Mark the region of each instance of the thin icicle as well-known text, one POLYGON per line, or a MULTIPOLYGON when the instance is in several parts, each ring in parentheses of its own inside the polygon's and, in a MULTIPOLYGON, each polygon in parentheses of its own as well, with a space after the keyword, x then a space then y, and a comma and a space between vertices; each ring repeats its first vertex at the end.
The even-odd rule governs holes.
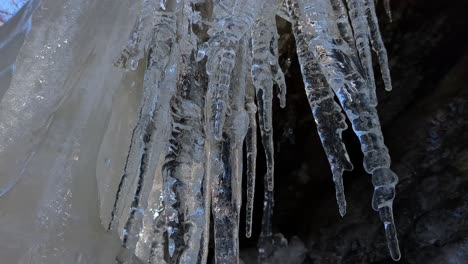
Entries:
POLYGON ((275 25, 275 14, 279 7, 279 2, 275 3, 267 2, 261 6, 262 13, 255 23, 251 33, 252 41, 252 64, 251 73, 253 84, 256 90, 258 105, 260 126, 267 162, 267 168, 266 181, 268 190, 273 192, 274 180, 274 153, 272 124, 273 80, 277 81, 280 91, 280 103, 283 108, 285 104, 286 87, 283 74, 278 64, 277 57, 277 39, 276 26, 270 26, 275 25))
POLYGON ((391 11, 390 0, 384 0, 384 7, 387 15, 390 21, 391 23, 392 21, 392 13, 391 11))
POLYGON ((252 227, 254 204, 255 191, 256 171, 257 147, 257 126, 256 117, 257 107, 255 104, 254 99, 255 93, 253 85, 251 82, 250 78, 247 77, 248 80, 247 87, 246 108, 249 115, 249 127, 247 131, 246 140, 247 168, 246 175, 247 173, 247 190, 246 213, 246 237, 250 238, 252 233, 252 227))
POLYGON ((370 32, 370 38, 372 46, 377 55, 381 73, 384 84, 387 91, 391 91, 392 89, 391 78, 388 63, 387 51, 383 42, 381 34, 379 28, 378 19, 376 14, 375 5, 373 0, 365 0, 367 6, 366 10, 366 14, 370 32))
POLYGON ((372 174, 372 182, 374 186, 374 191, 372 201, 372 206, 375 211, 378 211, 381 221, 384 225, 388 248, 391 255, 392 259, 396 261, 400 259, 401 255, 398 242, 396 228, 393 215, 393 202, 395 195, 395 187, 398 182, 398 177, 394 172, 387 167, 381 167, 374 170, 372 174))
POLYGON ((374 106, 377 106, 377 101, 375 84, 375 80, 372 61, 372 55, 370 45, 370 36, 369 29, 367 21, 365 8, 364 1, 360 0, 346 0, 348 5, 349 15, 354 32, 354 37, 362 68, 363 68, 363 76, 366 79, 369 90, 370 103, 374 106))

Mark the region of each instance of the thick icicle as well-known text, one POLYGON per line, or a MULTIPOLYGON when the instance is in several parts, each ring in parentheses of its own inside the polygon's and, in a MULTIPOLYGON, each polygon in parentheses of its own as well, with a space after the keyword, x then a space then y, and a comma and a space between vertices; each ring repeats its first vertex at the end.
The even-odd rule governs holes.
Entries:
POLYGON ((254 88, 250 78, 247 76, 246 99, 246 109, 249 116, 249 127, 247 131, 246 140, 247 170, 246 168, 247 180, 247 186, 246 217, 246 237, 250 238, 252 233, 253 210, 254 208, 255 186, 256 176, 256 169, 257 147, 257 126, 256 117, 257 107, 254 100, 255 94, 254 88))
POLYGON ((340 106, 335 102, 333 93, 321 71, 317 62, 309 50, 305 37, 298 29, 297 21, 293 26, 296 33, 296 43, 298 56, 301 67, 302 74, 309 103, 312 110, 322 144, 332 169, 333 179, 335 183, 336 193, 336 198, 338 203, 340 215, 344 216, 346 212, 346 203, 343 182, 343 170, 352 170, 353 166, 350 160, 344 144, 342 140, 342 131, 347 128, 344 115, 342 114, 340 106))
MULTIPOLYGON (((122 178, 116 196, 116 200, 110 223, 109 224, 109 229, 112 227, 124 230, 119 228, 119 218, 123 215, 124 205, 123 205, 125 198, 120 196, 125 196, 129 191, 129 185, 136 176, 140 170, 141 164, 141 159, 147 150, 144 146, 149 143, 149 137, 144 137, 146 130, 153 128, 152 121, 155 114, 156 106, 161 98, 166 99, 168 104, 169 98, 160 95, 158 87, 162 87, 166 76, 162 73, 166 71, 170 77, 175 75, 174 65, 170 65, 169 56, 166 55, 172 53, 175 39, 175 18, 174 14, 167 12, 161 12, 157 17, 159 22, 156 25, 156 33, 153 37, 153 42, 152 47, 160 46, 157 48, 153 48, 149 55, 149 61, 145 72, 144 89, 144 95, 140 110, 140 117, 132 135, 132 140, 125 168, 125 173, 122 178)), ((164 84, 169 84, 168 88, 172 85, 169 81, 164 84)))
MULTIPOLYGON (((173 12, 160 10, 152 21, 143 20, 148 24, 154 23, 155 32, 148 47, 149 57, 147 68, 145 72, 144 93, 140 111, 140 118, 134 131, 125 169, 125 173, 121 180, 117 191, 115 204, 108 228, 116 228, 122 231, 121 237, 123 242, 122 250, 117 260, 124 263, 130 262, 136 257, 149 257, 162 251, 154 248, 151 253, 147 250, 141 250, 140 237, 153 240, 146 247, 150 244, 162 247, 161 237, 152 236, 148 234, 148 229, 152 229, 154 222, 148 220, 147 214, 154 216, 160 205, 150 194, 154 194, 154 187, 162 185, 161 180, 154 177, 159 163, 160 157, 165 151, 168 140, 170 124, 169 113, 169 103, 175 91, 175 86, 177 78, 177 69, 179 52, 175 42, 176 18, 173 12), (149 200, 157 204, 148 204, 149 200), (136 253, 137 243, 140 249, 136 253)), ((135 54, 131 63, 131 69, 135 69, 138 60, 143 54, 135 54)), ((152 36, 153 28, 145 29, 144 33, 152 36)), ((161 234, 158 227, 151 232, 161 234)), ((149 36, 144 35, 136 39, 140 40, 149 36)), ((160 219, 152 219, 159 223, 160 219)))
POLYGON ((233 6, 233 1, 220 1, 214 4, 214 10, 218 10, 219 17, 215 17, 212 27, 209 31, 210 39, 199 51, 200 55, 207 55, 206 69, 209 77, 209 83, 205 103, 205 131, 207 135, 207 172, 211 182, 213 221, 214 219, 215 253, 215 259, 217 263, 238 263, 239 252, 238 241, 238 233, 240 202, 240 175, 242 158, 238 156, 241 155, 243 139, 247 129, 248 121, 243 102, 238 106, 243 110, 245 120, 242 119, 242 115, 236 113, 236 96, 244 100, 245 94, 245 76, 241 79, 239 75, 246 71, 246 40, 241 40, 252 27, 258 2, 254 1, 238 0, 233 6), (233 75, 237 76, 236 83, 230 83, 233 75), (233 72, 236 62, 239 67, 233 72), (240 95, 242 84, 244 82, 243 91, 240 95), (240 67, 244 72, 238 72, 240 67))
POLYGON ((206 64, 206 68, 209 78, 209 85, 206 97, 208 106, 206 118, 210 124, 206 128, 208 137, 218 141, 222 140, 222 134, 228 107, 227 103, 232 72, 235 65, 236 55, 235 50, 240 40, 250 29, 254 20, 257 3, 254 1, 238 0, 233 7, 232 1, 219 1, 213 8, 227 12, 229 6, 235 10, 221 18, 215 18, 215 22, 211 23, 212 27, 208 32, 210 39, 199 48, 199 61, 206 55, 208 59, 206 64))
POLYGON ((355 133, 361 142, 361 148, 364 155, 364 167, 367 172, 373 175, 374 183, 381 179, 384 183, 382 187, 376 187, 374 197, 374 204, 379 204, 378 209, 385 227, 388 245, 392 258, 396 260, 400 258, 396 231, 393 219, 392 208, 393 195, 397 177, 390 170, 390 159, 387 148, 384 143, 377 112, 371 101, 366 81, 358 73, 352 59, 353 54, 345 42, 340 41, 339 31, 336 24, 329 22, 329 15, 332 10, 330 3, 326 0, 322 1, 304 1, 299 3, 295 0, 288 0, 290 11, 293 17, 299 21, 300 25, 295 31, 295 35, 306 34, 309 48, 318 60, 321 69, 328 82, 338 97, 342 106, 351 122, 355 133), (382 180, 385 176, 390 174, 396 178, 389 183, 382 180), (313 21, 313 27, 305 21, 313 21))
POLYGON ((364 2, 361 0, 346 0, 348 5, 349 15, 354 32, 354 36, 358 53, 363 71, 363 76, 366 79, 369 90, 370 104, 371 102, 372 106, 377 106, 377 101, 375 85, 375 80, 372 61, 372 55, 370 47, 370 36, 369 29, 366 16, 364 2))
POLYGON ((236 51, 236 69, 233 73, 232 77, 235 81, 230 84, 230 98, 229 102, 231 107, 226 119, 226 125, 224 128, 224 140, 219 143, 221 151, 219 156, 223 165, 223 170, 219 176, 213 178, 212 187, 212 200, 214 227, 215 249, 215 257, 216 263, 238 263, 239 251, 238 239, 239 227, 239 219, 241 204, 241 189, 243 153, 243 141, 248 128, 248 117, 245 107, 245 98, 247 63, 246 55, 247 57, 248 43, 244 38, 240 43, 239 47, 236 51))
POLYGON ((366 14, 370 32, 370 38, 372 46, 377 55, 381 73, 385 88, 388 92, 392 90, 391 78, 388 63, 387 51, 383 42, 381 34, 379 28, 378 19, 376 13, 375 4, 373 0, 366 0, 366 14))
POLYGON ((178 23, 178 34, 185 36, 184 43, 180 45, 181 54, 179 62, 180 68, 177 83, 177 92, 171 103, 171 117, 173 121, 169 150, 165 158, 163 167, 164 191, 164 198, 165 214, 167 225, 167 241, 168 253, 167 258, 169 263, 199 263, 205 253, 204 238, 207 231, 205 227, 205 210, 203 196, 204 161, 205 157, 204 148, 204 136, 202 126, 203 87, 199 86, 197 79, 201 75, 194 61, 193 51, 196 46, 196 39, 191 31, 191 19, 193 12, 190 1, 186 1, 178 7, 183 8, 183 12, 179 12, 178 23))
MULTIPOLYGON (((205 208, 211 208, 214 216, 216 212, 222 211, 218 204, 216 204, 218 190, 220 182, 220 178, 226 168, 222 156, 222 136, 224 125, 230 81, 235 62, 235 57, 234 48, 242 36, 243 32, 234 31, 241 27, 245 33, 249 28, 241 22, 235 21, 230 16, 234 6, 235 2, 227 0, 215 2, 213 6, 213 22, 208 23, 213 27, 207 32, 210 36, 209 42, 201 44, 198 48, 197 60, 200 61, 206 56, 209 58, 206 62, 206 70, 208 77, 208 89, 205 96, 204 117, 204 125, 206 137, 205 149, 206 157, 206 171, 204 188, 205 190, 205 208), (229 23, 231 30, 226 29, 226 33, 224 28, 229 23), (225 33, 232 37, 228 40, 225 33)), ((237 259, 237 246, 231 244, 223 247, 219 242, 215 246, 215 260, 226 258, 237 259)), ((207 263, 207 255, 202 256, 202 263, 207 263)), ((210 237, 206 232, 203 240, 209 241, 210 237)), ((210 218, 210 214, 205 214, 206 218, 210 218)), ((207 222, 205 228, 211 227, 207 222)))
MULTIPOLYGON (((202 113, 200 105, 203 100, 198 89, 193 89, 192 69, 186 68, 188 75, 182 74, 179 78, 178 92, 172 103, 172 115, 173 123, 169 151, 165 158, 163 169, 163 177, 165 181, 164 198, 166 211, 169 261, 171 263, 198 263, 199 255, 202 251, 204 230, 205 212, 202 189, 204 173, 204 141, 201 123, 202 113)), ((182 60, 189 59, 183 56, 182 60)))
POLYGON ((170 57, 168 68, 165 72, 166 75, 161 87, 155 86, 153 88, 159 88, 160 93, 157 99, 159 99, 155 105, 154 114, 151 118, 151 122, 145 131, 142 139, 144 143, 143 152, 139 169, 138 176, 131 185, 135 190, 130 189, 129 193, 135 193, 134 197, 129 209, 130 209, 128 220, 123 228, 124 232, 123 237, 123 247, 132 253, 135 249, 138 241, 143 217, 147 208, 147 199, 146 197, 149 193, 151 185, 146 182, 154 177, 154 171, 148 171, 149 167, 158 164, 161 155, 165 152, 171 126, 171 122, 169 116, 169 103, 175 91, 175 87, 177 74, 179 52, 173 45, 170 57), (152 141, 155 143, 150 143, 152 141))

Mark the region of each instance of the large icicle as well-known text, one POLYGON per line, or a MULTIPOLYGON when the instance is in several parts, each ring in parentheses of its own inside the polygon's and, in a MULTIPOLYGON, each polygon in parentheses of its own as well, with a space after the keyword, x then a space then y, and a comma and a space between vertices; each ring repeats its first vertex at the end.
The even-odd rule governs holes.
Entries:
MULTIPOLYGON (((185 64, 187 75, 183 74, 179 77, 179 85, 177 94, 172 103, 172 115, 173 123, 169 151, 163 167, 163 176, 165 181, 164 198, 166 210, 169 263, 198 263, 199 259, 203 253, 203 242, 205 214, 202 191, 204 172, 204 141, 201 123, 202 113, 201 108, 202 98, 198 87, 193 86, 193 76, 189 64, 185 64)), ((183 57, 180 59, 189 61, 190 57, 183 57)))
POLYGON ((231 107, 226 119, 226 125, 224 128, 224 140, 218 143, 221 151, 219 157, 223 165, 222 170, 219 176, 213 178, 212 187, 212 199, 214 228, 215 250, 215 257, 216 263, 238 263, 239 251, 238 239, 239 229, 239 219, 241 203, 241 189, 243 153, 243 142, 248 126, 248 117, 245 107, 246 72, 248 63, 246 58, 248 47, 246 38, 239 42, 239 47, 236 51, 236 69, 233 73, 232 78, 235 81, 230 84, 230 93, 229 102, 231 107))
POLYGON ((207 32, 210 36, 210 40, 199 48, 199 55, 198 59, 202 59, 206 55, 208 59, 206 64, 206 68, 209 78, 209 84, 206 103, 211 107, 207 108, 206 118, 209 123, 207 130, 207 136, 217 141, 222 140, 222 134, 228 107, 227 103, 232 72, 234 68, 235 64, 236 55, 235 51, 241 38, 250 30, 254 20, 256 8, 256 1, 238 0, 233 6, 233 1, 221 0, 215 4, 214 10, 225 10, 228 8, 234 9, 233 13, 229 13, 222 17, 215 18, 215 22, 211 23, 213 27, 207 32))
POLYGON ((147 201, 151 189, 156 167, 161 155, 165 151, 171 126, 169 115, 169 104, 176 88, 179 51, 175 42, 175 15, 172 11, 160 12, 155 25, 157 29, 151 45, 150 58, 145 74, 144 89, 144 94, 140 117, 134 132, 125 170, 125 174, 122 178, 116 198, 116 203, 113 213, 113 221, 109 225, 122 231, 123 250, 118 259, 125 263, 132 259, 138 242, 143 221, 148 206, 147 201), (119 221, 116 216, 122 219, 127 221, 119 221))
POLYGON ((157 172, 160 167, 160 157, 164 152, 168 140, 170 124, 169 120, 169 103, 174 93, 177 75, 178 53, 176 46, 176 19, 174 10, 164 10, 160 7, 156 7, 152 1, 144 1, 141 15, 136 23, 128 44, 116 64, 125 67, 135 70, 140 59, 149 52, 149 59, 145 73, 144 92, 140 112, 140 118, 134 130, 124 174, 119 185, 109 227, 122 231, 121 236, 123 243, 123 248, 117 260, 123 263, 131 262, 135 257, 149 261, 152 257, 160 259, 159 263, 163 263, 162 236, 161 223, 161 202, 157 194, 161 194, 162 180, 157 172))
POLYGON ((333 179, 336 187, 336 198, 338 203, 340 215, 344 216, 346 212, 346 203, 343 182, 343 170, 352 170, 353 166, 350 160, 344 144, 342 140, 342 131, 347 128, 344 115, 342 114, 340 106, 335 102, 333 93, 320 69, 318 64, 308 47, 306 37, 299 29, 299 21, 292 25, 296 34, 297 51, 309 104, 312 110, 322 144, 332 169, 333 179))
POLYGON ((354 49, 356 48, 356 44, 354 39, 353 30, 350 23, 348 12, 347 8, 344 2, 344 0, 331 0, 332 5, 334 10, 336 14, 336 16, 338 28, 343 39, 344 40, 348 43, 348 45, 354 49))
POLYGON ((342 41, 336 24, 330 19, 330 15, 333 11, 329 0, 298 2, 294 0, 288 0, 291 15, 299 21, 300 25, 295 31, 295 35, 306 34, 310 51, 318 60, 321 69, 328 82, 338 97, 342 106, 351 122, 355 133, 359 138, 364 156, 364 167, 367 172, 372 174, 375 182, 381 182, 381 186, 376 187, 374 193, 374 205, 377 205, 380 215, 385 227, 388 246, 393 259, 398 260, 400 256, 396 231, 393 219, 392 204, 397 178, 390 169, 390 159, 387 148, 384 143, 377 112, 371 101, 366 81, 359 75, 358 68, 354 63, 353 54, 346 42, 342 41), (384 181, 385 175, 392 175, 389 180, 384 181))
MULTIPOLYGON (((212 28, 208 32, 211 38, 199 52, 202 55, 206 54, 208 58, 206 65, 209 81, 208 89, 205 101, 205 129, 207 136, 207 172, 211 182, 213 220, 214 220, 215 254, 216 263, 238 263, 239 252, 238 243, 238 233, 240 202, 240 175, 242 159, 239 153, 242 149, 243 138, 247 129, 247 115, 243 109, 245 120, 240 119, 235 112, 236 96, 240 96, 244 101, 245 93, 245 86, 242 94, 238 95, 243 80, 239 76, 239 67, 246 71, 246 56, 241 54, 246 53, 245 40, 241 40, 251 28, 253 23, 258 4, 256 1, 239 0, 234 3, 226 0, 215 3, 214 10, 218 10, 218 15, 211 24, 212 28), (238 75, 236 83, 231 83, 232 74, 238 75), (236 62, 238 66, 237 70, 233 72, 236 62), (241 125, 246 126, 242 133, 241 125)), ((244 108, 243 101, 239 107, 244 108)))
MULTIPOLYGON (((147 155, 149 143, 155 128, 152 120, 156 118, 157 112, 157 107, 168 108, 169 101, 174 89, 177 63, 174 45, 175 45, 175 17, 173 13, 167 12, 162 12, 157 16, 158 20, 156 34, 154 34, 152 47, 158 47, 151 50, 149 57, 150 57, 145 73, 143 102, 141 103, 140 118, 134 130, 129 153, 127 159, 124 176, 122 178, 116 197, 115 207, 112 213, 112 220, 108 228, 114 227, 124 231, 124 223, 119 223, 119 218, 123 216, 124 207, 128 206, 127 210, 130 210, 129 205, 124 205, 127 195, 133 195, 138 186, 138 179, 137 175, 144 176, 139 173, 144 173, 145 159, 148 159, 147 155), (171 53, 171 57, 166 55, 171 53)), ((163 149, 159 146, 154 148, 154 151, 159 152, 163 149)), ((161 123, 161 129, 164 130, 164 123, 161 123)))
POLYGON ((180 71, 177 87, 177 93, 171 104, 172 119, 173 123, 170 142, 169 151, 165 158, 163 169, 163 177, 165 182, 164 193, 164 200, 166 212, 168 253, 167 258, 169 263, 199 263, 205 256, 205 232, 209 232, 205 227, 205 211, 203 191, 204 163, 205 156, 204 149, 204 137, 202 125, 203 88, 198 85, 197 76, 200 72, 195 72, 194 65, 194 59, 192 52, 196 43, 190 28, 190 19, 192 12, 191 3, 187 0, 184 5, 184 12, 180 16, 181 22, 178 26, 178 33, 185 36, 184 42, 181 46, 180 71))

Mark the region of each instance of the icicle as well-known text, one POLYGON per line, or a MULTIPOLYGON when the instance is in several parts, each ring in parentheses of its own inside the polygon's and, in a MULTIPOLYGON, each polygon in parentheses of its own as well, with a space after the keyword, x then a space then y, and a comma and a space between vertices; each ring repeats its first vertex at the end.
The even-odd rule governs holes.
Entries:
MULTIPOLYGON (((212 208, 214 222, 215 248, 215 259, 217 263, 238 263, 238 233, 240 202, 240 175, 242 158, 239 158, 239 151, 241 151, 243 138, 247 129, 247 120, 243 120, 233 113, 235 109, 231 104, 228 113, 228 105, 230 98, 234 101, 239 88, 241 77, 236 84, 230 82, 237 61, 239 66, 245 64, 245 55, 241 55, 245 50, 244 44, 240 45, 242 38, 252 26, 258 3, 254 1, 239 1, 235 3, 232 11, 226 9, 226 6, 232 6, 232 1, 221 1, 215 4, 214 9, 224 16, 217 17, 208 32, 211 37, 198 54, 204 54, 208 57, 206 68, 209 79, 208 89, 205 101, 205 129, 207 136, 207 172, 211 182, 212 208), (231 135, 229 125, 234 125, 237 132, 233 131, 231 135), (242 131, 240 124, 245 126, 243 134, 238 131, 242 131)), ((240 95, 243 101, 245 95, 245 86, 244 93, 240 95)), ((244 110, 244 102, 240 107, 244 110)))
MULTIPOLYGON (((129 216, 122 230, 124 230, 123 239, 123 247, 129 252, 133 254, 139 237, 141 226, 147 205, 146 197, 141 195, 149 192, 149 185, 147 181, 154 177, 154 171, 148 171, 149 164, 157 164, 162 151, 166 149, 165 144, 169 134, 170 122, 169 115, 169 103, 175 91, 175 83, 176 85, 178 58, 179 56, 178 49, 172 46, 167 70, 165 72, 164 81, 159 86, 153 86, 153 89, 159 88, 159 93, 156 97, 156 104, 152 106, 154 115, 148 118, 152 121, 146 127, 143 134, 143 152, 140 159, 139 171, 136 177, 132 177, 131 187, 128 191, 129 194, 134 194, 131 204, 129 208, 124 208, 125 211, 129 210, 129 216), (148 144, 153 140, 155 144, 148 144), (144 188, 148 191, 143 191, 144 188)), ((129 171, 126 175, 133 175, 129 171)))
MULTIPOLYGON (((258 3, 255 1, 248 1, 236 0, 234 15, 217 18, 216 22, 211 24, 213 27, 207 32, 210 36, 209 41, 202 46, 199 54, 206 55, 208 59, 206 66, 207 72, 209 76, 209 85, 207 95, 207 104, 210 105, 206 117, 210 124, 207 128, 207 136, 217 141, 222 140, 223 129, 226 117, 228 94, 232 72, 234 68, 236 57, 235 50, 240 40, 248 31, 252 26, 258 3)), ((221 1, 215 4, 215 9, 226 10, 226 6, 231 5, 232 1, 221 1)), ((198 59, 203 59, 201 55, 198 59)))
POLYGON ((264 201, 262 227, 258 243, 259 257, 259 261, 264 259, 269 255, 272 233, 272 227, 271 223, 273 204, 274 172, 274 150, 272 120, 273 86, 273 78, 271 68, 268 62, 272 56, 270 51, 272 41, 275 42, 276 36, 276 29, 269 26, 273 21, 277 8, 272 3, 266 2, 262 7, 262 15, 255 23, 251 33, 252 41, 252 59, 251 76, 256 92, 256 97, 258 104, 259 119, 262 143, 264 147, 266 157, 267 171, 264 177, 264 201))
POLYGON ((384 81, 385 88, 388 92, 392 90, 391 78, 388 63, 387 51, 385 47, 380 33, 379 26, 374 3, 373 0, 365 0, 367 6, 366 10, 366 14, 370 32, 370 38, 372 46, 377 55, 379 63, 383 81, 384 81))
MULTIPOLYGON (((390 158, 384 142, 376 109, 372 104, 366 82, 356 71, 357 67, 353 64, 352 53, 344 42, 340 43, 335 39, 339 39, 339 32, 335 24, 327 20, 331 7, 327 1, 304 1, 304 6, 293 0, 288 0, 291 15, 298 20, 300 31, 295 30, 296 35, 301 33, 306 34, 309 48, 318 60, 321 69, 328 82, 338 97, 342 106, 351 122, 355 133, 359 138, 364 156, 364 169, 379 180, 383 175, 375 169, 389 170, 390 164, 390 158), (311 21, 315 25, 312 29, 305 21, 311 21), (318 27, 323 30, 313 30, 318 27)), ((385 206, 379 209, 381 216, 387 231, 387 242, 391 251, 392 258, 399 259, 399 253, 396 233, 391 210, 392 199, 387 195, 385 199, 385 206)), ((381 189, 377 188, 375 192, 377 197, 381 197, 381 189)), ((383 190, 388 191, 392 189, 390 184, 383 190)))
POLYGON ((251 82, 250 78, 247 77, 248 82, 247 87, 246 108, 249 115, 249 127, 247 131, 246 140, 247 166, 247 190, 246 213, 246 237, 250 238, 252 233, 253 210, 254 208, 255 184, 256 178, 256 169, 257 147, 257 126, 256 117, 257 107, 254 101, 255 94, 253 85, 251 82))
MULTIPOLYGON (((197 263, 198 256, 202 250, 202 240, 204 232, 205 210, 202 197, 203 197, 202 188, 204 172, 204 141, 201 124, 201 110, 200 106, 202 99, 198 89, 192 89, 193 81, 191 77, 192 73, 189 62, 181 64, 189 66, 182 71, 189 74, 179 76, 178 92, 172 103, 172 114, 173 124, 169 152, 166 156, 163 168, 163 176, 166 182, 164 199, 165 203, 168 228, 169 258, 171 263, 179 259, 180 263, 197 263)), ((189 60, 184 55, 181 60, 189 60)))
POLYGON ((370 43, 369 29, 366 18, 364 2, 361 0, 346 0, 348 5, 349 15, 354 32, 354 36, 358 53, 364 73, 365 80, 366 79, 369 90, 370 103, 371 103, 373 107, 377 105, 377 101, 374 74, 372 60, 372 56, 370 47, 370 43))
MULTIPOLYGON (((273 76, 275 82, 278 86, 279 91, 277 96, 280 100, 280 107, 285 109, 286 105, 286 99, 287 89, 285 81, 284 74, 279 64, 278 59, 279 61, 278 46, 278 40, 279 36, 273 36, 270 49, 271 48, 272 52, 270 60, 271 69, 273 76)), ((276 30, 276 24, 274 24, 275 26, 271 28, 276 30)))
POLYGON ((397 235, 393 214, 393 200, 395 196, 395 187, 398 182, 398 177, 394 172, 387 167, 382 167, 374 170, 372 174, 372 182, 374 186, 374 192, 372 200, 372 206, 374 210, 379 212, 381 221, 384 225, 388 248, 393 260, 398 261, 401 257, 397 235))
POLYGON ((178 34, 184 35, 184 41, 180 46, 179 73, 177 81, 177 91, 171 102, 171 111, 172 129, 167 153, 162 168, 162 175, 164 182, 163 200, 164 204, 167 229, 167 258, 169 263, 196 263, 206 255, 204 243, 207 243, 205 236, 208 231, 206 224, 206 209, 204 205, 203 194, 204 161, 205 157, 204 148, 204 137, 202 127, 202 119, 203 89, 197 80, 203 75, 194 62, 193 51, 196 45, 196 38, 191 31, 193 13, 190 0, 177 5, 178 15, 178 34))
POLYGON ((331 0, 332 5, 334 10, 336 14, 338 28, 342 37, 348 44, 351 48, 356 49, 356 45, 355 40, 353 35, 353 31, 351 26, 346 5, 344 4, 343 0, 331 0))
POLYGON ((384 7, 387 15, 390 21, 391 23, 392 21, 392 16, 390 4, 390 0, 384 0, 384 7))
MULTIPOLYGON (((147 68, 145 72, 144 93, 140 111, 140 117, 134 130, 124 174, 119 185, 109 227, 115 229, 122 230, 121 236, 123 243, 122 250, 117 259, 124 264, 134 259, 135 254, 149 258, 151 254, 157 253, 157 248, 150 253, 146 244, 146 250, 141 250, 140 236, 152 239, 154 245, 162 245, 161 238, 148 235, 148 229, 153 229, 153 221, 148 220, 148 214, 155 214, 154 210, 159 206, 152 204, 148 204, 149 199, 156 203, 154 198, 149 196, 155 191, 154 186, 161 186, 160 180, 154 178, 156 169, 168 138, 170 125, 168 115, 169 103, 175 90, 178 60, 178 50, 175 43, 175 15, 171 12, 158 12, 156 17, 150 17, 143 8, 142 14, 136 24, 138 36, 131 35, 129 43, 123 54, 131 54, 127 52, 129 45, 134 48, 130 57, 121 57, 124 67, 128 60, 131 60, 131 69, 135 69, 138 61, 143 55, 144 51, 150 51, 147 68), (147 45, 142 39, 152 37, 151 44, 147 45), (153 36, 148 32, 153 32, 153 25, 156 30, 153 36), (140 249, 135 253, 138 243, 140 249)), ((144 3, 149 6, 149 1, 144 3)))
POLYGON ((262 220, 262 227, 260 235, 258 242, 258 262, 261 263, 274 253, 275 248, 273 244, 274 242, 272 224, 272 220, 274 204, 274 199, 273 192, 266 189, 264 192, 264 198, 262 220))
POLYGON ((150 60, 145 76, 143 101, 141 104, 140 117, 132 135, 132 140, 125 169, 125 173, 120 183, 118 192, 116 195, 116 201, 114 209, 112 213, 112 220, 108 228, 117 227, 118 223, 118 218, 122 216, 124 206, 122 203, 125 199, 119 196, 124 196, 129 193, 129 184, 134 181, 126 178, 134 179, 140 170, 142 158, 146 151, 144 145, 148 143, 151 135, 144 137, 146 129, 151 129, 152 125, 152 120, 156 110, 156 105, 162 97, 157 87, 163 86, 163 84, 168 84, 167 89, 173 84, 164 81, 165 76, 161 73, 166 71, 169 76, 175 74, 175 65, 171 65, 167 55, 175 51, 172 47, 175 36, 175 17, 169 13, 160 14, 160 23, 158 27, 162 30, 154 37, 155 43, 160 43, 158 48, 153 49, 150 55, 150 60), (170 44, 165 43, 166 41, 170 44))
POLYGON ((182 131, 186 139, 180 142, 184 142, 181 147, 179 171, 179 178, 185 181, 186 187, 183 193, 182 205, 185 204, 185 226, 186 230, 184 237, 186 244, 179 263, 197 263, 198 259, 208 253, 204 248, 208 241, 204 241, 204 235, 210 231, 204 227, 206 222, 210 222, 205 216, 209 208, 205 208, 204 204, 203 195, 205 191, 203 187, 204 182, 205 170, 204 164, 205 160, 204 145, 204 137, 202 125, 202 121, 203 91, 194 81, 192 84, 187 83, 186 95, 182 95, 186 100, 182 101, 180 119, 186 121, 186 127, 182 131))
POLYGON ((260 127, 261 131, 262 142, 264 146, 266 158, 267 167, 267 171, 265 179, 266 181, 266 189, 272 192, 274 183, 273 181, 274 171, 274 147, 273 142, 272 119, 272 107, 273 87, 273 83, 271 79, 267 76, 261 76, 262 72, 256 72, 259 68, 256 64, 256 58, 254 57, 253 61, 252 72, 252 76, 253 82, 256 88, 256 95, 258 103, 258 107, 260 127), (264 77, 261 79, 259 78, 264 77))
POLYGON ((317 62, 309 51, 304 37, 297 28, 297 23, 293 25, 295 32, 297 32, 296 39, 298 56, 305 85, 306 92, 310 106, 312 110, 322 144, 332 169, 333 179, 336 187, 336 197, 339 207, 340 216, 344 216, 346 212, 346 203, 342 176, 344 170, 352 170, 353 166, 350 160, 344 144, 342 140, 342 131, 347 128, 344 115, 342 114, 341 109, 334 99, 333 91, 329 87, 327 82, 320 70, 317 62))
POLYGON ((273 145, 272 114, 273 80, 277 81, 280 91, 280 106, 285 107, 286 86, 284 80, 284 76, 278 64, 277 57, 277 37, 275 19, 276 10, 279 8, 279 3, 276 4, 268 2, 261 6, 262 13, 255 23, 251 33, 252 41, 252 65, 251 72, 253 83, 256 89, 257 97, 259 104, 259 114, 260 126, 262 134, 262 140, 265 150, 267 162, 267 173, 266 177, 268 190, 273 192, 274 178, 274 152, 273 145))
POLYGON ((224 128, 224 140, 219 143, 220 147, 219 159, 222 163, 223 170, 219 176, 213 178, 212 187, 212 200, 214 227, 215 249, 215 257, 216 263, 238 263, 239 252, 238 237, 241 200, 242 160, 242 148, 244 139, 248 126, 248 117, 245 108, 245 81, 247 69, 247 61, 246 56, 247 52, 248 42, 244 39, 236 52, 236 65, 238 65, 232 77, 236 81, 231 84, 231 92, 230 101, 231 110, 226 119, 226 125, 224 128))

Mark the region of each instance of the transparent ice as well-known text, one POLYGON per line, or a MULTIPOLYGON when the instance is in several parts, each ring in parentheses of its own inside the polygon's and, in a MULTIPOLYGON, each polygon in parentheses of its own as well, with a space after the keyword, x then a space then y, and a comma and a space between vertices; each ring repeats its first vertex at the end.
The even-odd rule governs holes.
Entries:
MULTIPOLYGON (((207 263, 210 240, 214 241, 214 259, 216 263, 239 263, 239 234, 244 154, 247 177, 246 236, 251 237, 255 189, 258 128, 266 158, 263 216, 258 245, 259 261, 264 261, 274 253, 277 237, 272 230, 274 178, 273 105, 277 100, 281 107, 286 107, 286 83, 279 61, 277 19, 284 18, 291 23, 306 93, 324 150, 329 161, 336 189, 336 198, 341 216, 347 214, 342 172, 354 169, 341 136, 348 119, 361 144, 366 172, 370 173, 374 191, 372 206, 379 214, 384 227, 390 255, 395 260, 401 259, 392 208, 398 178, 390 168, 390 158, 384 142, 376 109, 377 102, 371 50, 375 51, 386 90, 392 90, 387 55, 379 30, 374 0, 179 0, 103 1, 66 0, 58 6, 54 0, 44 0, 18 58, 18 65, 9 88, 1 81, 0 128, 0 166, 6 169, 0 179, 0 216, 0 226, 13 223, 20 216, 12 230, 0 229, 3 241, 26 233, 37 239, 20 238, 17 243, 27 252, 10 251, 4 255, 23 263, 78 263, 207 263), (83 239, 93 242, 85 246, 79 244, 83 239), (27 198, 21 194, 33 186, 27 198), (18 216, 18 206, 27 208, 18 216), (117 57, 116 47, 124 47, 117 57)), ((25 35, 31 22, 28 15, 17 31, 10 30, 9 36, 25 35)), ((14 58, 0 72, 14 73, 14 58)), ((1 38, 0 49, 8 43, 9 38, 1 38)), ((389 0, 383 4, 390 17, 389 0)))

